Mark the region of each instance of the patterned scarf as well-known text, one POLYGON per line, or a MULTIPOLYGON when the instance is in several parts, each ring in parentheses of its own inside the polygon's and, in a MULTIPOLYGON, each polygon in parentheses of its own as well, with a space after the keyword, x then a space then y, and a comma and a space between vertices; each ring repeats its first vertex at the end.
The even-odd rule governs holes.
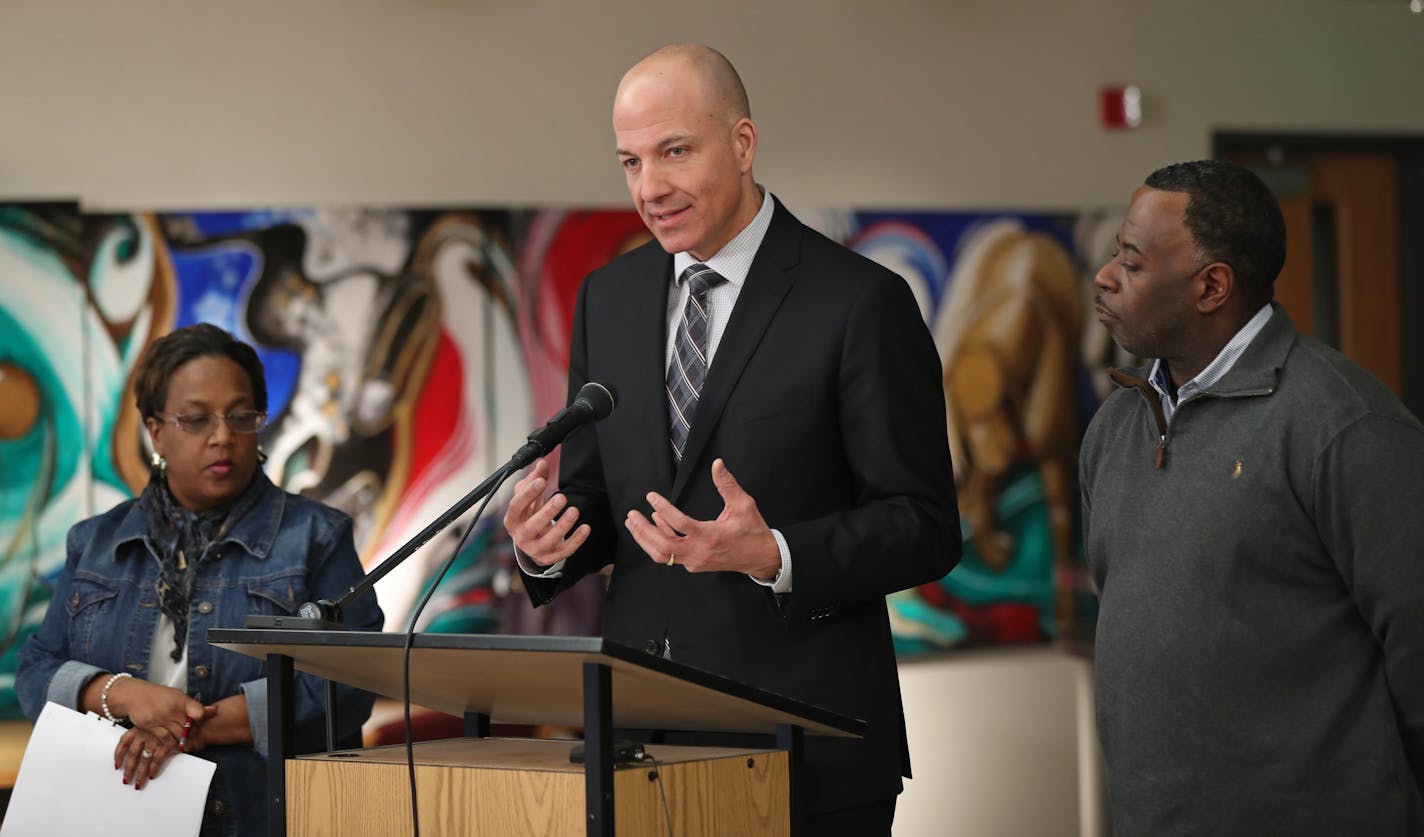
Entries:
POLYGON ((191 511, 178 504, 168 487, 166 477, 154 474, 139 497, 139 504, 147 517, 150 541, 157 552, 160 571, 155 586, 162 612, 172 621, 174 629, 174 647, 170 658, 176 662, 182 659, 187 644, 189 601, 199 567, 211 558, 212 546, 224 537, 232 525, 255 505, 262 492, 264 480, 258 472, 240 496, 228 506, 202 512, 191 511))

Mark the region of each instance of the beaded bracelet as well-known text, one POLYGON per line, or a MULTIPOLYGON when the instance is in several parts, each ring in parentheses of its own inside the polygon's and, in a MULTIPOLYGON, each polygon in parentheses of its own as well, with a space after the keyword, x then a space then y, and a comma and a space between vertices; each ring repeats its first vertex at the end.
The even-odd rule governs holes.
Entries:
POLYGON ((101 691, 101 706, 104 716, 111 722, 116 724, 120 723, 120 719, 114 717, 110 710, 107 699, 111 688, 117 681, 123 678, 132 678, 131 674, 122 672, 111 675, 106 682, 101 691))

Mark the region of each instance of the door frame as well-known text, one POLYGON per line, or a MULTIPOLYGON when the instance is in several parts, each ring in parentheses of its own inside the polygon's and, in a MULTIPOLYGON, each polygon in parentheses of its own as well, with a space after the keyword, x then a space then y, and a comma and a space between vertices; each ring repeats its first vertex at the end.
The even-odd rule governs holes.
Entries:
POLYGON ((1214 131, 1212 137, 1212 156, 1218 158, 1231 153, 1266 153, 1276 148, 1287 156, 1320 152, 1386 153, 1394 156, 1397 166, 1397 197, 1399 286, 1399 326, 1401 361, 1401 399, 1417 417, 1424 418, 1424 136, 1309 133, 1270 131, 1214 131))

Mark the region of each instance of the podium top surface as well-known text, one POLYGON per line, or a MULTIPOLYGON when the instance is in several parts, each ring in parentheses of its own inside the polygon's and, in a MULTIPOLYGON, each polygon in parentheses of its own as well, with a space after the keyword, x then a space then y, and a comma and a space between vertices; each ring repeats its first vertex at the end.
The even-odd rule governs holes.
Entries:
MULTIPOLYGON (((866 723, 804 702, 624 646, 599 637, 563 637, 418 633, 413 637, 410 662, 410 702, 458 716, 471 712, 487 713, 495 723, 583 726, 583 664, 606 664, 611 674, 613 724, 623 728, 774 734, 778 724, 797 724, 811 734, 853 738, 864 734, 866 723)), ((207 633, 210 644, 255 658, 277 653, 293 657, 295 669, 398 700, 402 697, 404 634, 394 633, 213 628, 207 633)))

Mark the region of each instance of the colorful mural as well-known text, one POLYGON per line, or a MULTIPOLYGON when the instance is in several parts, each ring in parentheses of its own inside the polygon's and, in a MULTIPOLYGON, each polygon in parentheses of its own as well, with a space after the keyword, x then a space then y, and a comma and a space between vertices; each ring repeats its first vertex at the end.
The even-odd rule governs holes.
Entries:
MULTIPOLYGON (((0 205, 0 626, 0 715, 18 715, 10 687, 16 650, 43 615, 70 525, 138 492, 147 476, 145 443, 130 395, 130 373, 149 340, 198 320, 216 323, 257 346, 268 372, 271 422, 262 437, 269 475, 286 487, 350 512, 364 562, 373 567, 498 466, 533 426, 563 405, 569 324, 577 286, 587 272, 648 238, 636 214, 622 210, 302 209, 238 212, 95 214, 69 203, 0 205)), ((809 223, 898 272, 911 285, 940 348, 966 542, 965 562, 944 581, 891 598, 899 650, 908 654, 972 643, 1042 641, 1068 620, 1090 618, 1092 598, 1081 580, 1074 473, 1077 439, 1100 394, 1092 379, 1110 344, 1086 315, 1090 269, 1104 256, 1117 220, 1093 215, 802 212, 809 223)), ((585 633, 598 630, 602 593, 594 584, 535 614, 518 594, 498 496, 438 591, 420 625, 426 630, 585 633)), ((432 574, 470 524, 466 518, 429 544, 379 585, 390 628, 399 628, 432 574)))
POLYGON ((1087 583, 1078 541, 1077 443, 1098 399, 1089 370, 1101 370, 1095 341, 1085 337, 1100 328, 1090 317, 1091 273, 1110 244, 1098 231, 1116 229, 1117 219, 1085 215, 929 213, 873 214, 854 214, 846 244, 904 276, 917 295, 941 355, 949 431, 964 537, 964 559, 945 579, 889 598, 898 652, 914 654, 966 644, 1005 644, 1043 641, 1092 618, 1096 604, 1087 583))

